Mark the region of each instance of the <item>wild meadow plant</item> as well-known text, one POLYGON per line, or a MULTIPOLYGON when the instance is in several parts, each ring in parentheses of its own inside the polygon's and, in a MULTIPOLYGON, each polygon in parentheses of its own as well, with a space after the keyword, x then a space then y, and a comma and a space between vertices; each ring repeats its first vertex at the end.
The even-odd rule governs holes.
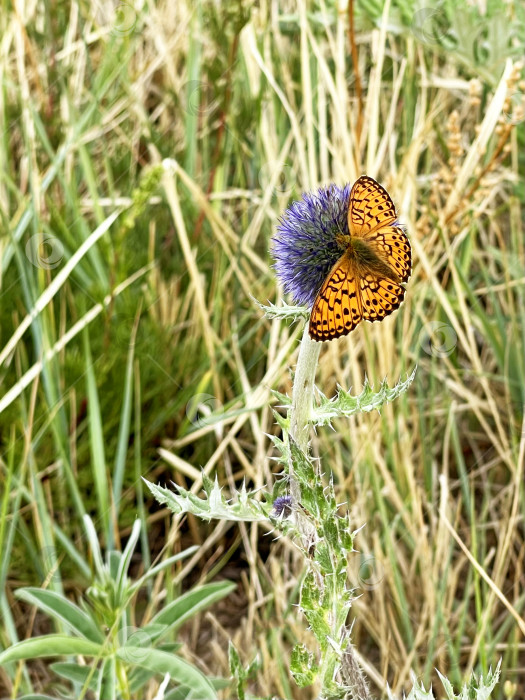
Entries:
MULTIPOLYGON (((417 369, 390 389, 385 380, 375 392, 365 377, 363 392, 356 396, 339 387, 335 396, 328 399, 314 384, 321 345, 314 337, 335 338, 352 330, 361 320, 379 321, 399 306, 405 291, 402 285, 410 275, 410 247, 389 196, 379 184, 364 176, 352 188, 332 186, 305 195, 285 212, 274 238, 272 251, 279 280, 300 306, 261 306, 269 317, 286 320, 311 319, 304 329, 295 371, 291 398, 274 391, 285 413, 273 412, 283 434, 271 436, 282 471, 267 491, 248 492, 244 486, 227 499, 218 483, 203 475, 204 499, 174 484, 176 491, 146 482, 156 499, 177 514, 191 513, 205 520, 219 519, 270 524, 273 530, 291 539, 303 558, 299 608, 312 634, 312 642, 295 644, 290 657, 290 672, 299 687, 315 686, 319 700, 369 700, 372 696, 351 638, 350 609, 359 592, 349 586, 348 570, 352 563, 356 536, 363 523, 352 523, 347 505, 338 502, 330 467, 313 458, 310 447, 312 429, 331 426, 333 420, 379 409, 386 402, 390 402, 409 389, 417 369)), ((448 680, 440 675, 448 699, 488 698, 499 678, 499 666, 485 678, 472 677, 457 696, 448 680)), ((230 668, 240 700, 255 697, 247 692, 247 685, 256 668, 256 661, 244 668, 237 650, 230 643, 230 668)), ((413 700, 435 697, 415 681, 408 697, 413 700)))

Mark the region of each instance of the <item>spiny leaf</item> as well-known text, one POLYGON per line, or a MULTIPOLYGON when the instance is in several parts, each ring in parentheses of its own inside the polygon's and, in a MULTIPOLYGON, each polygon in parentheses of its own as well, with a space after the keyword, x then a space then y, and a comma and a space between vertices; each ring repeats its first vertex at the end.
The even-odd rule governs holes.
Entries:
POLYGON ((437 671, 449 700, 488 700, 500 676, 501 658, 494 672, 490 669, 486 679, 484 680, 482 674, 478 679, 474 673, 471 676, 468 683, 463 686, 460 693, 456 695, 449 680, 437 671))
MULTIPOLYGON (((485 680, 482 675, 479 679, 472 673, 468 683, 464 685, 458 695, 455 694, 452 685, 448 679, 438 672, 438 674, 444 687, 448 700, 489 700, 492 692, 499 679, 500 674, 501 660, 500 660, 495 670, 490 669, 485 680)), ((422 684, 419 684, 413 672, 411 676, 413 687, 408 696, 403 695, 404 700, 432 700, 435 696, 431 690, 427 692, 422 684)), ((397 700, 388 687, 387 692, 389 700, 397 700)))
POLYGON ((217 480, 213 483, 209 478, 206 484, 206 498, 200 498, 177 485, 173 484, 175 491, 156 485, 144 480, 146 484, 158 502, 165 505, 176 514, 191 513, 205 520, 222 519, 233 521, 261 522, 269 519, 270 504, 258 501, 254 498, 255 492, 248 493, 244 485, 234 498, 227 500, 224 496, 217 480))
POLYGON ((278 462, 288 467, 290 462, 290 453, 288 445, 282 440, 278 436, 267 434, 267 435, 277 449, 280 455, 279 457, 274 457, 273 459, 278 462))
POLYGON ((284 432, 288 432, 289 430, 290 423, 289 418, 285 418, 275 411, 273 411, 273 414, 276 421, 283 431, 284 432))
POLYGON ((280 392, 276 390, 271 390, 271 393, 274 398, 279 402, 280 407, 286 407, 291 405, 291 398, 287 395, 280 392))
POLYGON ((406 391, 414 379, 417 367, 412 372, 405 381, 400 381, 393 388, 389 388, 386 379, 381 383, 379 391, 375 393, 366 378, 361 395, 353 396, 339 386, 336 397, 329 399, 317 389, 318 405, 313 408, 312 421, 316 426, 330 425, 334 418, 351 416, 357 413, 377 410, 386 402, 390 402, 406 391))
POLYGON ((254 300, 258 307, 263 310, 268 318, 290 318, 294 320, 301 318, 308 319, 311 313, 309 308, 304 306, 292 306, 284 304, 281 306, 277 306, 270 302, 269 306, 265 306, 255 299, 254 300))
POLYGON ((299 687, 305 687, 312 684, 318 672, 318 669, 314 661, 313 654, 307 650, 304 644, 297 644, 292 651, 290 666, 291 672, 296 682, 299 687))
POLYGON ((293 464, 294 472, 300 484, 307 486, 313 485, 315 481, 315 471, 312 463, 310 459, 301 449, 295 440, 289 435, 289 444, 291 457, 293 464))

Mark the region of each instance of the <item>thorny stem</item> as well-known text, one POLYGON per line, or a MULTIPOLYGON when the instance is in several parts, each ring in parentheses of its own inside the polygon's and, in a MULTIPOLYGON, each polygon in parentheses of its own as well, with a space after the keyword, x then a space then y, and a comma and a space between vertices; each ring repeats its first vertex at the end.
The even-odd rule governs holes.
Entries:
MULTIPOLYGON (((315 374, 321 347, 321 343, 311 340, 308 330, 308 324, 306 322, 301 342, 294 379, 292 394, 292 403, 290 411, 290 434, 304 454, 309 455, 309 444, 310 422, 312 410, 315 374)), ((293 473, 293 465, 290 463, 290 491, 294 502, 300 502, 301 495, 299 487, 293 473)))
POLYGON ((352 689, 348 696, 349 700, 372 700, 372 696, 369 689, 363 673, 359 664, 352 644, 349 640, 341 661, 340 675, 343 681, 347 685, 352 689))
MULTIPOLYGON (((300 346, 292 392, 292 403, 290 411, 290 434, 304 454, 309 455, 309 441, 313 399, 313 393, 316 369, 321 347, 320 343, 311 340, 306 323, 300 346)), ((340 660, 340 676, 344 683, 351 689, 346 697, 350 700, 371 700, 371 696, 352 646, 349 641, 340 660)), ((293 464, 289 464, 290 492, 294 502, 300 503, 301 496, 300 489, 293 472, 293 464)), ((299 528, 306 543, 311 536, 312 524, 304 522, 299 528)), ((334 638, 339 638, 342 631, 334 611, 334 638)), ((345 631, 342 636, 346 636, 350 633, 345 631)))

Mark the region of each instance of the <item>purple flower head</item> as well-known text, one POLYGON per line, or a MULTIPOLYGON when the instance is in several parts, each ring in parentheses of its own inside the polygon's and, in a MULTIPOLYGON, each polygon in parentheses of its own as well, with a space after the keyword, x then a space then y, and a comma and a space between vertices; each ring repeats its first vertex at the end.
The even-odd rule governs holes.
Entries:
POLYGON ((292 498, 289 496, 282 496, 276 498, 273 503, 273 507, 274 513, 277 517, 281 517, 287 518, 291 514, 292 510, 292 498))
POLYGON ((348 234, 348 224, 347 220, 351 187, 348 183, 342 188, 332 184, 321 188, 315 193, 303 193, 302 200, 293 202, 281 218, 273 239, 272 254, 275 261, 274 268, 285 292, 291 294, 296 304, 312 306, 318 291, 333 266, 344 252, 336 241, 336 233, 348 234))

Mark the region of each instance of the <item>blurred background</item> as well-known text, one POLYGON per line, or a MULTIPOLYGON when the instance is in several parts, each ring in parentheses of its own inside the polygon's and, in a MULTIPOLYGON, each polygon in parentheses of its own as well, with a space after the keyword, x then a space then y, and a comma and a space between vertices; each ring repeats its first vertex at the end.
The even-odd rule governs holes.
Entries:
MULTIPOLYGON (((91 551, 81 521, 86 512, 92 517, 102 550, 124 547, 137 516, 144 524, 130 570, 137 578, 152 564, 196 543, 198 554, 159 573, 152 587, 134 601, 131 617, 137 627, 197 582, 226 579, 237 583, 235 591, 180 630, 181 653, 207 674, 228 676, 227 640, 233 638, 246 664, 259 652, 261 666, 252 689, 263 696, 314 698, 309 689, 299 691, 289 676, 289 650, 309 633, 296 605, 301 562, 291 544, 256 526, 174 519, 150 497, 141 479, 201 491, 201 468, 226 487, 270 488, 278 467, 268 435, 277 432, 272 391, 289 392, 302 327, 265 319, 255 300, 279 304, 282 296, 271 269, 270 239, 282 212, 305 191, 333 182, 343 186, 366 172, 390 192, 413 246, 413 272, 402 309, 379 324, 361 324, 349 337, 323 345, 317 379, 319 390, 330 396, 338 384, 359 393, 366 376, 376 388, 385 377, 391 385, 418 367, 411 390, 385 408, 318 431, 312 446, 360 531, 348 571, 357 593, 353 639, 375 692, 409 690, 411 669, 428 685, 438 669, 458 685, 471 670, 484 674, 502 658, 500 697, 524 697, 525 518, 524 475, 525 280, 523 186, 525 150, 524 5, 516 0, 426 0, 284 1, 147 0, 128 2, 3 2, 0 17, 0 218, 0 436, 1 646, 53 631, 53 622, 13 595, 20 586, 46 586, 78 602, 90 584, 91 551), (155 166, 172 159, 164 174, 155 166)), ((58 683, 45 658, 24 665, 18 688, 54 694, 58 683)), ((11 694, 13 675, 0 668, 0 688, 11 694)))

